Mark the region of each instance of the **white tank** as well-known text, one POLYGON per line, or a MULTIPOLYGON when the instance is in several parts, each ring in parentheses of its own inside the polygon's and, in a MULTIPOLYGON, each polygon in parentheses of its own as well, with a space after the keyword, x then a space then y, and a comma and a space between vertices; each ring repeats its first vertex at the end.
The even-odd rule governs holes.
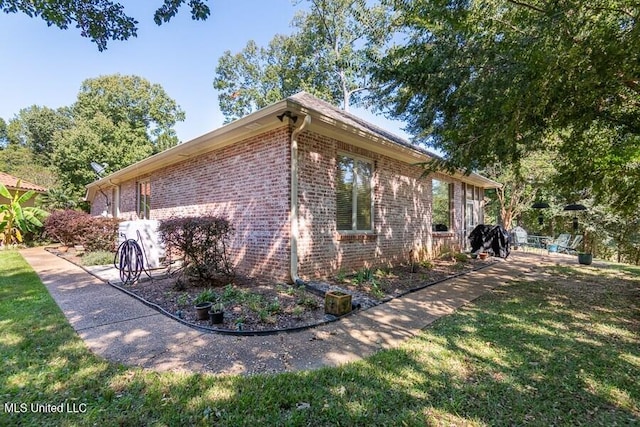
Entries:
POLYGON ((163 242, 160 239, 158 231, 159 221, 155 220, 136 220, 132 221, 124 221, 120 223, 118 234, 118 245, 126 240, 131 239, 137 241, 143 251, 145 259, 145 268, 156 268, 160 267, 160 259, 165 256, 165 250, 163 242))

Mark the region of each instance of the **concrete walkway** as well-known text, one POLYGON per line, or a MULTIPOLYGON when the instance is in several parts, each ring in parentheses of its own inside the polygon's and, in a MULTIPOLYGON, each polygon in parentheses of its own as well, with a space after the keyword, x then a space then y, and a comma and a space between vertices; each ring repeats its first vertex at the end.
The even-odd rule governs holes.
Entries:
POLYGON ((338 365, 363 358, 381 349, 396 347, 404 340, 414 335, 440 317, 451 313, 457 308, 475 299, 495 287, 528 272, 532 266, 541 262, 557 261, 546 256, 515 252, 507 259, 485 269, 443 282, 331 323, 302 331, 265 336, 236 336, 201 332, 171 319, 87 273, 79 267, 40 248, 21 250, 23 256, 36 272, 75 330, 93 352, 111 361, 160 371, 177 370, 223 374, 271 373, 302 370, 338 365))

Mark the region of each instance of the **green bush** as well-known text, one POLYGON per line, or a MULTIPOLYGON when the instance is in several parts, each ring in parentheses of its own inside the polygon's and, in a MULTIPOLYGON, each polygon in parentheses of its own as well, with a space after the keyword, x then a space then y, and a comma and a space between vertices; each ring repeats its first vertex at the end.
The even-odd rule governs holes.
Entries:
POLYGON ((100 251, 110 252, 116 250, 117 235, 119 222, 115 219, 102 217, 94 217, 84 212, 73 210, 59 210, 50 214, 47 218, 44 225, 47 236, 54 240, 59 242, 66 246, 83 245, 87 251, 93 252, 100 251))
POLYGON ((460 262, 463 263, 468 261, 469 260, 469 256, 467 254, 460 252, 458 252, 453 254, 453 256, 456 261, 456 262, 460 262))
POLYGON ((82 257, 82 264, 86 266, 105 265, 110 265, 114 263, 114 258, 115 254, 113 252, 103 251, 86 252, 82 257))
POLYGON ((184 255, 187 268, 185 271, 190 275, 209 283, 219 275, 229 277, 233 276, 233 268, 228 255, 229 240, 234 232, 234 228, 228 220, 224 218, 210 215, 205 216, 181 218, 171 218, 160 222, 159 230, 160 234, 169 251, 176 250, 184 255))

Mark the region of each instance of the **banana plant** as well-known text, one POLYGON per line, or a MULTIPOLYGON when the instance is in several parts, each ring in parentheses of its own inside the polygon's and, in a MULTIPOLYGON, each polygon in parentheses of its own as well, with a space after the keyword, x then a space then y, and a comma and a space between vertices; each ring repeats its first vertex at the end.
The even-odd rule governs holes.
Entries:
POLYGON ((21 182, 18 180, 15 193, 12 195, 5 185, 0 184, 0 197, 6 199, 9 203, 0 203, 0 241, 6 246, 23 242, 25 233, 36 231, 37 228, 43 226, 42 219, 49 214, 45 211, 36 207, 27 207, 23 206, 25 203, 36 195, 36 191, 30 190, 22 194, 19 192, 21 182))

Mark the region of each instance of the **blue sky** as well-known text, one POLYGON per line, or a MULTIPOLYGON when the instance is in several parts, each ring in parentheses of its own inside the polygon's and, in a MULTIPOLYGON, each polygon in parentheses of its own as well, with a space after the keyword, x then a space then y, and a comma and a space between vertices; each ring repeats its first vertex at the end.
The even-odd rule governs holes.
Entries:
MULTIPOLYGON (((80 37, 78 29, 61 30, 56 27, 48 27, 44 21, 19 14, 0 14, 0 116, 8 121, 21 109, 34 104, 54 108, 71 105, 75 100, 82 81, 88 78, 115 73, 138 75, 163 86, 165 90, 186 112, 186 120, 175 126, 179 139, 187 141, 221 126, 224 119, 218 108, 217 94, 212 84, 218 59, 227 50, 237 53, 252 39, 260 45, 266 45, 275 34, 289 34, 292 30, 290 24, 296 10, 305 5, 294 6, 290 0, 210 0, 212 13, 208 21, 192 21, 188 8, 184 7, 170 23, 157 26, 153 21, 153 13, 163 0, 122 1, 128 14, 138 20, 138 37, 122 42, 110 42, 106 51, 100 52, 89 39, 80 37)), ((357 108, 352 112, 401 136, 408 137, 401 129, 402 124, 390 121, 357 108)))

